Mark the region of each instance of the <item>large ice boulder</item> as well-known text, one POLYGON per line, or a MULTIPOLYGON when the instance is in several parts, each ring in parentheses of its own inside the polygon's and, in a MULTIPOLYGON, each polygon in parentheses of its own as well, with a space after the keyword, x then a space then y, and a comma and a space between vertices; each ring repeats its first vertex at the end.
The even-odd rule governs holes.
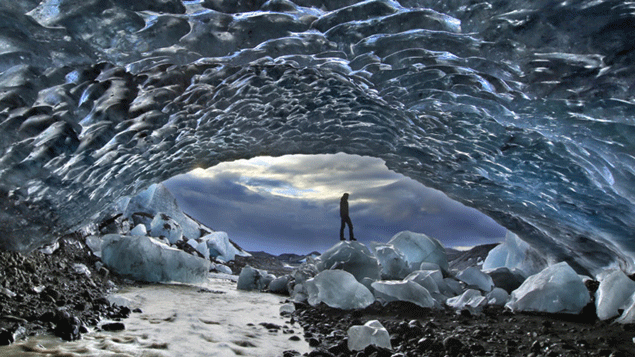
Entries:
POLYGON ((436 307, 440 306, 439 302, 434 299, 428 291, 428 290, 415 282, 410 280, 406 280, 402 281, 378 281, 371 284, 376 297, 386 302, 397 301, 403 301, 410 302, 425 308, 436 307))
POLYGON ((633 297, 630 301, 630 305, 626 308, 622 315, 618 318, 615 321, 622 324, 635 324, 635 297, 633 297))
POLYGON ((273 280, 269 285, 269 291, 273 293, 282 294, 286 295, 290 294, 289 289, 289 283, 290 283, 292 279, 290 275, 284 275, 273 280))
POLYGON ((136 280, 150 282, 172 282, 195 283, 204 281, 207 277, 209 269, 209 261, 189 254, 183 251, 175 249, 152 238, 143 236, 124 236, 116 234, 103 236, 101 244, 101 252, 102 260, 107 267, 122 275, 129 276, 136 280))
POLYGON ((476 267, 470 267, 456 274, 457 279, 467 284, 469 288, 476 288, 482 290, 480 291, 488 292, 492 290, 494 286, 494 282, 490 276, 484 273, 476 267))
POLYGON ((124 217, 130 217, 139 212, 155 216, 160 213, 164 213, 178 223, 182 230, 183 235, 188 238, 196 239, 202 236, 201 232, 208 229, 201 225, 183 213, 179 207, 174 197, 163 184, 154 184, 134 197, 127 199, 118 203, 118 209, 123 212, 124 217))
POLYGON ((372 320, 363 325, 352 326, 347 330, 348 339, 347 346, 350 351, 359 351, 364 350, 367 346, 372 345, 388 349, 392 349, 389 333, 380 322, 376 320, 372 320))
POLYGON ((635 282, 629 278, 620 270, 616 270, 602 277, 597 291, 595 302, 598 319, 605 320, 619 315, 619 309, 625 310, 630 306, 635 298, 635 282))
POLYGON ((486 295, 486 298, 489 305, 503 306, 508 302, 510 297, 509 293, 505 290, 501 288, 495 287, 493 290, 486 295))
POLYGON ((276 277, 264 270, 259 270, 247 265, 242 269, 237 282, 237 289, 249 291, 254 290, 263 290, 267 289, 270 283, 276 279, 276 277))
POLYGON ((186 243, 193 248, 199 253, 200 253, 203 258, 208 259, 209 259, 209 250, 207 245, 205 241, 200 240, 190 239, 186 243))
POLYGON ((174 244, 183 238, 183 231, 179 223, 177 222, 165 213, 161 212, 156 214, 150 225, 150 235, 157 238, 164 237, 171 243, 169 244, 174 244))
POLYGON ((305 286, 308 294, 308 303, 314 306, 322 302, 331 307, 343 309, 359 309, 364 308, 373 303, 375 299, 372 293, 351 274, 343 270, 325 270, 305 282, 305 286))
POLYGON ((418 270, 423 262, 435 263, 442 269, 447 271, 449 267, 445 248, 439 241, 424 234, 407 231, 402 231, 391 238, 388 243, 404 255, 405 259, 409 266, 410 271, 418 270))
POLYGON ((485 260, 482 267, 483 270, 490 270, 502 267, 506 267, 511 269, 515 268, 523 271, 525 276, 533 275, 539 272, 547 266, 546 260, 533 248, 526 242, 522 240, 515 234, 508 231, 505 238, 504 242, 491 250, 485 260))
POLYGON ((227 233, 221 231, 217 231, 206 235, 201 238, 202 241, 205 241, 209 250, 209 255, 217 260, 226 262, 229 261, 234 260, 236 255, 242 256, 249 255, 249 254, 235 247, 229 239, 227 233))
POLYGON ((396 280, 400 280, 407 276, 410 271, 409 267, 404 255, 393 246, 388 244, 379 244, 375 243, 372 247, 376 258, 377 258, 381 266, 381 278, 389 280, 393 279, 396 280))
POLYGON ((505 306, 514 311, 533 311, 555 313, 563 313, 578 314, 590 302, 590 295, 585 285, 582 280, 574 270, 564 261, 546 268, 539 273, 528 277, 519 288, 512 292, 510 301, 505 306))
POLYGON ((360 282, 367 277, 373 280, 379 280, 381 267, 377 259, 365 245, 356 241, 340 241, 321 255, 316 261, 316 266, 319 271, 338 269, 346 271, 352 274, 360 282))

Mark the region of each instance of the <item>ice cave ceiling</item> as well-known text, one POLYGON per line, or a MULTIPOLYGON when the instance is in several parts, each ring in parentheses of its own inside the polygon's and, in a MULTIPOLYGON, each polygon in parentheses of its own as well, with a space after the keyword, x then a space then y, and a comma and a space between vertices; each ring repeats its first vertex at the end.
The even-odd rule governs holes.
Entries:
POLYGON ((635 254, 635 136, 633 3, 621 1, 584 2, 518 1, 371 1, 309 0, 235 1, 213 0, 186 1, 68 0, 25 1, 0 3, 0 247, 28 251, 88 222, 118 198, 197 167, 206 168, 223 161, 266 155, 335 153, 340 152, 380 157, 388 167, 484 212, 544 253, 550 260, 567 260, 582 273, 615 263, 632 272, 635 254))

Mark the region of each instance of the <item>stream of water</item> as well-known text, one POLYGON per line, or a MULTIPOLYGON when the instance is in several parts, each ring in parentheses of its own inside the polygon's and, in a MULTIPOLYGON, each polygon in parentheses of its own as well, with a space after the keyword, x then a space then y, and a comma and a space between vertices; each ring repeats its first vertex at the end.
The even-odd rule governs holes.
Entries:
POLYGON ((140 287, 126 287, 111 297, 114 302, 127 305, 132 309, 139 308, 142 312, 133 313, 124 321, 126 330, 118 332, 90 331, 80 341, 64 342, 53 336, 37 336, 0 349, 0 356, 233 356, 282 356, 283 351, 294 350, 303 353, 311 350, 302 337, 303 331, 301 327, 280 316, 279 309, 284 298, 276 295, 254 292, 237 291, 235 282, 221 279, 211 279, 201 286, 181 285, 151 285, 140 287), (278 330, 268 329, 260 323, 269 323, 281 326, 278 330), (288 338, 294 335, 300 336, 300 341, 293 341, 288 338))

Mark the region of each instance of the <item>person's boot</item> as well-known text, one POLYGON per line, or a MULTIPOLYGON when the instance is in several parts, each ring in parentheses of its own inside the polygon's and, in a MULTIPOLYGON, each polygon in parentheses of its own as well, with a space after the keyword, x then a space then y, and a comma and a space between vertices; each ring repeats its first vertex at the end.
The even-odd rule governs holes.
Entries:
POLYGON ((343 237, 340 238, 341 241, 345 241, 346 239, 343 237))
POLYGON ((353 236, 352 238, 351 236, 350 241, 356 241, 356 240, 353 236))

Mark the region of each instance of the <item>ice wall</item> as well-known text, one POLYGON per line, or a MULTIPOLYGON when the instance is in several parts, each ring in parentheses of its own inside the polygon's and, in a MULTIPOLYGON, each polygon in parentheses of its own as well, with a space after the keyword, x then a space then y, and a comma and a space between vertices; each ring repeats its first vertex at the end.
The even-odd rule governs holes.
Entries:
POLYGON ((635 15, 618 0, 559 2, 529 1, 487 2, 474 8, 468 0, 447 1, 375 0, 366 1, 298 0, 284 2, 178 1, 149 2, 60 0, 0 2, 3 30, 0 42, 0 248, 28 251, 86 223, 120 197, 137 193, 176 174, 230 160, 268 155, 346 152, 383 158, 387 166, 488 214, 550 260, 566 260, 579 271, 597 271, 608 265, 620 265, 629 271, 633 268, 635 220, 635 142, 635 95, 631 25, 635 15))

